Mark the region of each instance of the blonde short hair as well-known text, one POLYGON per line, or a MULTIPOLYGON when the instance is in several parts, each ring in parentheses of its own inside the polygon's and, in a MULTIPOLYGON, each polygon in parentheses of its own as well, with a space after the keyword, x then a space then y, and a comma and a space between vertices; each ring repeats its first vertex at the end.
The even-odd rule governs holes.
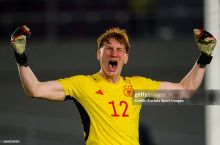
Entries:
POLYGON ((110 38, 113 38, 120 43, 124 44, 125 45, 126 53, 128 53, 130 49, 130 45, 128 36, 125 29, 121 29, 118 27, 114 27, 116 28, 111 28, 105 31, 107 32, 104 33, 100 36, 99 36, 97 40, 98 48, 99 49, 103 46, 104 42, 108 42, 110 38))

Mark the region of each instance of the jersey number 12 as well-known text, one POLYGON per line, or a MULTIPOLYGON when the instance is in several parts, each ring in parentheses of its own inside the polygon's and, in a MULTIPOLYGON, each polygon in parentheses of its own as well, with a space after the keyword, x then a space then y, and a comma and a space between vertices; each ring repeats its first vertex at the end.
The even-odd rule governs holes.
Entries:
MULTIPOLYGON (((119 104, 119 106, 124 107, 124 110, 122 114, 122 117, 129 117, 129 115, 125 113, 127 113, 128 105, 129 104, 125 101, 120 101, 119 104)), ((120 117, 120 116, 117 112, 115 107, 115 103, 116 102, 112 101, 108 103, 111 104, 113 109, 113 114, 111 114, 111 116, 116 117, 120 117)))

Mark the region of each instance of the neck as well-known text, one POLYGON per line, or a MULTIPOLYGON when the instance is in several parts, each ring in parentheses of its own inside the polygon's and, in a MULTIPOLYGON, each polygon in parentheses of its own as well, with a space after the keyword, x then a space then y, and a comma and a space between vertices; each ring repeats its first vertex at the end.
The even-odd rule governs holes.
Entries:
POLYGON ((116 75, 110 76, 106 74, 103 70, 100 70, 99 73, 103 78, 110 82, 115 84, 116 83, 119 81, 120 75, 116 75))

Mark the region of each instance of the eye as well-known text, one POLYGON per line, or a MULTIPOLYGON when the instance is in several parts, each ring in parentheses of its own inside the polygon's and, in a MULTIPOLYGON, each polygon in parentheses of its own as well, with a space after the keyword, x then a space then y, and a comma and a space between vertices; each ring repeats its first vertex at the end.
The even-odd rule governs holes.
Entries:
POLYGON ((117 51, 121 52, 125 52, 125 49, 121 48, 118 48, 117 51))
POLYGON ((111 50, 112 48, 108 46, 106 46, 106 49, 111 50))
POLYGON ((105 50, 110 51, 112 50, 112 47, 108 46, 105 46, 105 50))

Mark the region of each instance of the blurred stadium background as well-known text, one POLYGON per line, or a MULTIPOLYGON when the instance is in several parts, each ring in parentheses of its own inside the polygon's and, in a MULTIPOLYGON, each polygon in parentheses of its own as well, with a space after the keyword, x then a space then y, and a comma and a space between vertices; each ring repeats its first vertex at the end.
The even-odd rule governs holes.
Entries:
MULTIPOLYGON (((187 0, 183 1, 169 0, 101 0, 103 1, 95 0, 91 1, 87 0, 0 0, 0 7, 0 85, 0 141, 5 140, 19 140, 21 145, 79 145, 83 144, 83 134, 79 114, 72 102, 55 102, 32 99, 25 96, 21 85, 19 79, 15 61, 10 44, 10 36, 16 27, 24 24, 30 27, 32 32, 32 36, 28 41, 27 50, 30 61, 30 66, 40 80, 44 81, 66 77, 78 74, 91 74, 99 70, 99 65, 96 59, 96 38, 109 27, 121 27, 127 29, 130 39, 132 48, 129 62, 124 69, 123 75, 144 75, 156 80, 163 80, 177 82, 190 70, 199 55, 199 53, 195 46, 192 31, 193 28, 203 27, 203 17, 204 13, 202 0, 187 0)), ((141 117, 141 124, 147 128, 150 133, 151 139, 154 145, 205 145, 205 121, 204 106, 195 105, 193 106, 143 106, 141 117)))

